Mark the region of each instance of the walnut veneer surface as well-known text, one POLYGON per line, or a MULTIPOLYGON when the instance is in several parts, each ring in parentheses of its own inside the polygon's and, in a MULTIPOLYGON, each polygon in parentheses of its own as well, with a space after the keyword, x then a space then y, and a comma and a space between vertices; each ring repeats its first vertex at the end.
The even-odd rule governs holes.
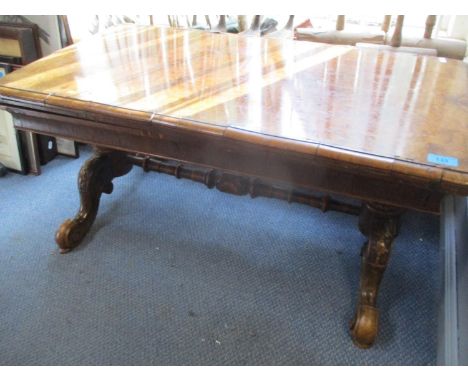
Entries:
POLYGON ((463 62, 447 59, 349 47, 269 38, 257 38, 160 27, 122 26, 59 51, 9 75, 0 81, 0 102, 20 101, 29 107, 54 108, 55 114, 66 109, 68 115, 85 118, 92 114, 104 114, 132 120, 170 123, 175 129, 194 130, 203 134, 219 135, 253 143, 356 164, 361 164, 385 171, 412 175, 438 185, 445 191, 468 195, 468 66, 463 62), (458 159, 458 166, 446 166, 427 162, 429 153, 458 159))

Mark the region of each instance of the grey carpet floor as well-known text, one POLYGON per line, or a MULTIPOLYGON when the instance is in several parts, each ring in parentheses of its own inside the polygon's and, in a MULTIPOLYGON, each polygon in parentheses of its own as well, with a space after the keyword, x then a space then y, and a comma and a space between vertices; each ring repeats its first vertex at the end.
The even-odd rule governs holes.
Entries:
POLYGON ((114 194, 103 196, 99 214, 90 234, 79 248, 67 255, 59 255, 54 242, 54 232, 63 220, 74 215, 78 206, 76 178, 80 166, 89 153, 86 149, 78 161, 60 157, 45 166, 40 177, 9 174, 0 180, 0 365, 298 365, 434 365, 436 358, 436 315, 439 280, 438 259, 439 218, 417 213, 404 215, 401 235, 396 240, 391 261, 382 284, 380 297, 381 325, 378 340, 371 350, 361 350, 353 346, 348 334, 348 324, 353 314, 359 277, 359 252, 364 239, 357 229, 357 218, 334 212, 324 213, 308 207, 264 198, 239 197, 208 190, 202 185, 134 168, 129 175, 115 180, 114 194))

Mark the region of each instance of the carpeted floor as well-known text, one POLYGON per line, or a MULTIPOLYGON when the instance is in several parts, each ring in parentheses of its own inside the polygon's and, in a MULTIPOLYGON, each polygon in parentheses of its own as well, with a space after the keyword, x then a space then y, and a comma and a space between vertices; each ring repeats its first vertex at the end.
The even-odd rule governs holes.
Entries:
POLYGON ((364 239, 357 229, 357 217, 331 212, 325 214, 309 207, 263 198, 238 197, 207 189, 202 185, 155 173, 145 173, 136 166, 128 176, 114 180, 114 194, 103 196, 99 215, 90 234, 80 247, 67 255, 58 255, 53 235, 61 222, 75 213, 78 206, 76 178, 80 165, 89 153, 86 149, 81 158, 76 160, 60 157, 47 165, 39 177, 10 174, 0 180, 0 365, 80 365, 85 364, 118 365, 228 365, 356 365, 419 365, 434 364, 436 359, 436 322, 438 275, 438 217, 409 212, 403 219, 402 232, 395 242, 392 259, 383 282, 380 296, 381 322, 379 338, 371 350, 360 350, 353 346, 348 335, 348 324, 353 314, 359 275, 359 251, 364 239))

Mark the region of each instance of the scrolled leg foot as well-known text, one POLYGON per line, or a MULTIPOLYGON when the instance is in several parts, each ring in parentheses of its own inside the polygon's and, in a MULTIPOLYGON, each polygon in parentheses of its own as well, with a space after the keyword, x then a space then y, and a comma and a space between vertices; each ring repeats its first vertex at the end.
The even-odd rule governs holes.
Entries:
POLYGON ((63 222, 56 233, 55 239, 59 247, 61 255, 70 251, 77 246, 83 239, 89 230, 92 223, 93 219, 83 219, 76 216, 73 220, 69 219, 63 222))
POLYGON ((113 189, 112 179, 125 174, 131 170, 132 164, 129 162, 125 153, 96 149, 94 155, 89 159, 85 163, 81 169, 78 178, 78 186, 80 194, 80 208, 74 219, 67 219, 59 228, 56 234, 55 238, 62 254, 68 252, 77 246, 84 238, 90 229, 94 221, 97 214, 101 194, 104 193, 110 194, 113 189))
POLYGON ((359 297, 355 316, 350 326, 351 336, 354 342, 358 347, 365 348, 371 347, 374 343, 378 332, 379 322, 379 313, 377 307, 377 297, 380 284, 389 259, 392 243, 398 234, 399 226, 399 218, 403 210, 394 207, 371 203, 367 203, 363 207, 360 217, 359 223, 359 227, 362 233, 369 239, 364 245, 361 252, 361 273, 360 280, 359 297))
POLYGON ((359 304, 354 318, 350 326, 351 336, 355 345, 361 348, 365 349, 370 348, 373 344, 375 340, 378 330, 379 313, 377 308, 371 306, 359 304))

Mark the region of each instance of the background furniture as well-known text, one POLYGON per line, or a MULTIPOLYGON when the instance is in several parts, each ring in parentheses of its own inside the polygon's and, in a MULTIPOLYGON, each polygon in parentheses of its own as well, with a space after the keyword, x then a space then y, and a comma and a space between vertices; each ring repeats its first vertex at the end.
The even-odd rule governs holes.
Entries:
POLYGON ((347 31, 346 26, 346 19, 345 15, 337 16, 336 29, 328 31, 316 31, 312 28, 298 28, 296 33, 297 39, 301 40, 337 44, 357 45, 362 43, 369 44, 387 45, 394 48, 405 47, 404 51, 408 52, 412 49, 417 53, 424 53, 421 49, 431 49, 435 51, 437 56, 463 60, 466 55, 467 45, 466 41, 458 38, 449 38, 433 37, 433 31, 437 21, 437 15, 428 15, 426 19, 426 26, 424 31, 420 37, 405 36, 404 31, 404 15, 398 15, 396 18, 390 15, 383 16, 383 20, 381 26, 381 31, 377 32, 361 31, 347 31))
MULTIPOLYGON (((4 36, 0 43, 0 56, 15 70, 41 57, 43 52, 49 54, 68 44, 67 35, 67 28, 66 19, 58 16, 0 16, 0 36, 4 36)), ((4 144, 0 146, 0 161, 4 161, 8 168, 24 173, 40 174, 42 165, 47 163, 59 154, 75 157, 79 156, 77 144, 73 141, 27 132, 16 133, 12 127, 11 118, 5 114, 2 118, 2 125, 0 129, 0 134, 4 136, 4 144)))
MULTIPOLYGON (((37 174, 40 172, 40 156, 38 146, 38 139, 36 135, 30 132, 18 132, 14 130, 11 116, 6 111, 0 111, 0 161, 5 164, 8 168, 22 173, 31 172, 37 174)), ((23 66, 32 62, 42 56, 37 25, 31 23, 27 24, 0 22, 0 64, 4 66, 6 74, 23 66)), ((52 142, 56 141, 51 137, 52 142)))
MULTIPOLYGON (((368 44, 376 44, 380 45, 379 49, 404 47, 403 51, 415 51, 423 54, 436 52, 439 57, 453 58, 463 60, 467 53, 468 23, 468 16, 452 15, 435 15, 421 16, 421 21, 425 20, 425 27, 411 18, 407 19, 402 15, 382 15, 380 21, 375 18, 337 15, 334 24, 322 27, 323 16, 290 15, 288 19, 285 15, 268 16, 256 15, 251 16, 243 15, 109 15, 105 16, 95 16, 92 21, 81 18, 79 22, 74 23, 84 31, 83 24, 90 24, 88 29, 93 34, 113 25, 125 23, 133 23, 145 25, 167 25, 179 28, 192 28, 224 33, 244 33, 254 36, 294 38, 299 40, 349 45, 368 44)), ((326 20, 332 20, 333 16, 327 16, 326 20)))

